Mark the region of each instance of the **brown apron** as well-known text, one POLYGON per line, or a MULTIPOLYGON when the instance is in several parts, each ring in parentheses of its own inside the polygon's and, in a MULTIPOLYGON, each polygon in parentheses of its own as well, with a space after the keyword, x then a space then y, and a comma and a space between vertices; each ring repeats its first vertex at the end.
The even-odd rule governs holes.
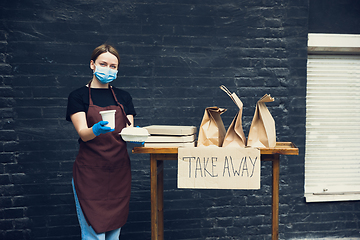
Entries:
POLYGON ((73 176, 76 192, 83 212, 88 224, 94 229, 96 233, 101 233, 120 228, 126 223, 129 211, 129 204, 131 188, 131 174, 130 161, 125 142, 120 137, 119 132, 130 123, 124 111, 123 107, 118 101, 114 93, 113 89, 109 86, 117 105, 113 105, 105 107, 101 107, 94 105, 91 97, 91 87, 89 83, 89 108, 86 116, 88 127, 102 120, 101 116, 99 112, 105 110, 116 110, 115 117, 115 131, 97 136, 92 140, 85 142, 81 141, 78 155, 73 166, 73 176))

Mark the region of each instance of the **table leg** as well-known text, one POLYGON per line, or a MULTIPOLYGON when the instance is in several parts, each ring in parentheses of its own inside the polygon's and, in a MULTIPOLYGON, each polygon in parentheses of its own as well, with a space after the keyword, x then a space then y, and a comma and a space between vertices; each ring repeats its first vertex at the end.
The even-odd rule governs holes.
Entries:
POLYGON ((279 183, 280 163, 280 158, 279 154, 275 154, 273 155, 272 168, 272 240, 278 240, 279 230, 279 183))
POLYGON ((163 161, 158 159, 160 158, 155 154, 151 154, 150 158, 151 180, 151 240, 164 240, 163 227, 164 229, 163 220, 163 161))
POLYGON ((158 165, 157 188, 157 192, 158 196, 157 199, 157 203, 158 223, 158 238, 159 240, 163 240, 164 238, 164 225, 163 220, 164 222, 163 211, 163 177, 164 173, 163 168, 163 161, 158 161, 158 165))
POLYGON ((158 189, 157 178, 158 174, 157 163, 156 155, 151 153, 150 158, 150 170, 151 194, 151 240, 159 240, 158 237, 158 189))

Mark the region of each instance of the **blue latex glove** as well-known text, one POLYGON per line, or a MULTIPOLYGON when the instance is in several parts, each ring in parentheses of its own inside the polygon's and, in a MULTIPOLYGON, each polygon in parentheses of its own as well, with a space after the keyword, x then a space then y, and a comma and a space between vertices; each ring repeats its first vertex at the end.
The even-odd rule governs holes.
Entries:
POLYGON ((130 143, 137 144, 144 145, 145 142, 138 142, 130 141, 130 143))
MULTIPOLYGON (((144 145, 145 142, 138 142, 130 141, 131 143, 144 145)), ((136 128, 141 128, 138 126, 136 126, 136 128)))
POLYGON ((98 135, 106 133, 111 132, 112 132, 116 129, 112 129, 109 127, 104 125, 108 124, 108 121, 99 121, 99 122, 93 125, 92 128, 93 132, 96 136, 100 136, 98 135))

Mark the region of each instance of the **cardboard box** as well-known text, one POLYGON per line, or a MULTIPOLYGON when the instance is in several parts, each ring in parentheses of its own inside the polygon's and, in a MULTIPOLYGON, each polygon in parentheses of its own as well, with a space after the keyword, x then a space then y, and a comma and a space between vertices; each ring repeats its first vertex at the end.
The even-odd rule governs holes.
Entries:
POLYGON ((186 148, 189 147, 195 147, 195 142, 176 143, 170 143, 172 142, 165 143, 167 142, 157 143, 145 142, 144 147, 154 147, 165 148, 182 147, 186 148))
POLYGON ((195 135, 193 134, 194 135, 180 136, 176 136, 170 135, 166 136, 162 135, 152 135, 147 138, 145 142, 148 143, 179 143, 190 142, 194 142, 195 140, 195 135))
POLYGON ((180 126, 162 125, 151 125, 143 128, 147 129, 150 135, 164 135, 183 136, 196 134, 197 130, 198 129, 194 126, 180 126))

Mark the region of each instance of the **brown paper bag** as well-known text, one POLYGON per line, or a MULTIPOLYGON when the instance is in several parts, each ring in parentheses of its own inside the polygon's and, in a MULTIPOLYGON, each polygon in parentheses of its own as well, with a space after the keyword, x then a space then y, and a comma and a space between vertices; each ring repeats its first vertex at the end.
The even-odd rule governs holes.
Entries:
POLYGON ((205 109, 205 112, 199 129, 198 144, 197 146, 211 146, 215 145, 216 146, 221 147, 225 136, 226 132, 223 122, 220 115, 226 111, 226 109, 215 107, 209 107, 205 109))
POLYGON ((239 111, 233 120, 228 129, 226 133, 222 147, 245 147, 246 145, 246 139, 242 126, 242 116, 243 104, 236 94, 237 93, 232 93, 223 85, 219 87, 229 95, 229 96, 239 108, 239 111))
POLYGON ((251 125, 248 137, 247 146, 264 148, 262 147, 271 148, 275 147, 276 143, 276 137, 275 122, 271 114, 264 103, 269 102, 273 102, 274 98, 267 94, 265 94, 257 103, 256 108, 253 119, 251 125))

